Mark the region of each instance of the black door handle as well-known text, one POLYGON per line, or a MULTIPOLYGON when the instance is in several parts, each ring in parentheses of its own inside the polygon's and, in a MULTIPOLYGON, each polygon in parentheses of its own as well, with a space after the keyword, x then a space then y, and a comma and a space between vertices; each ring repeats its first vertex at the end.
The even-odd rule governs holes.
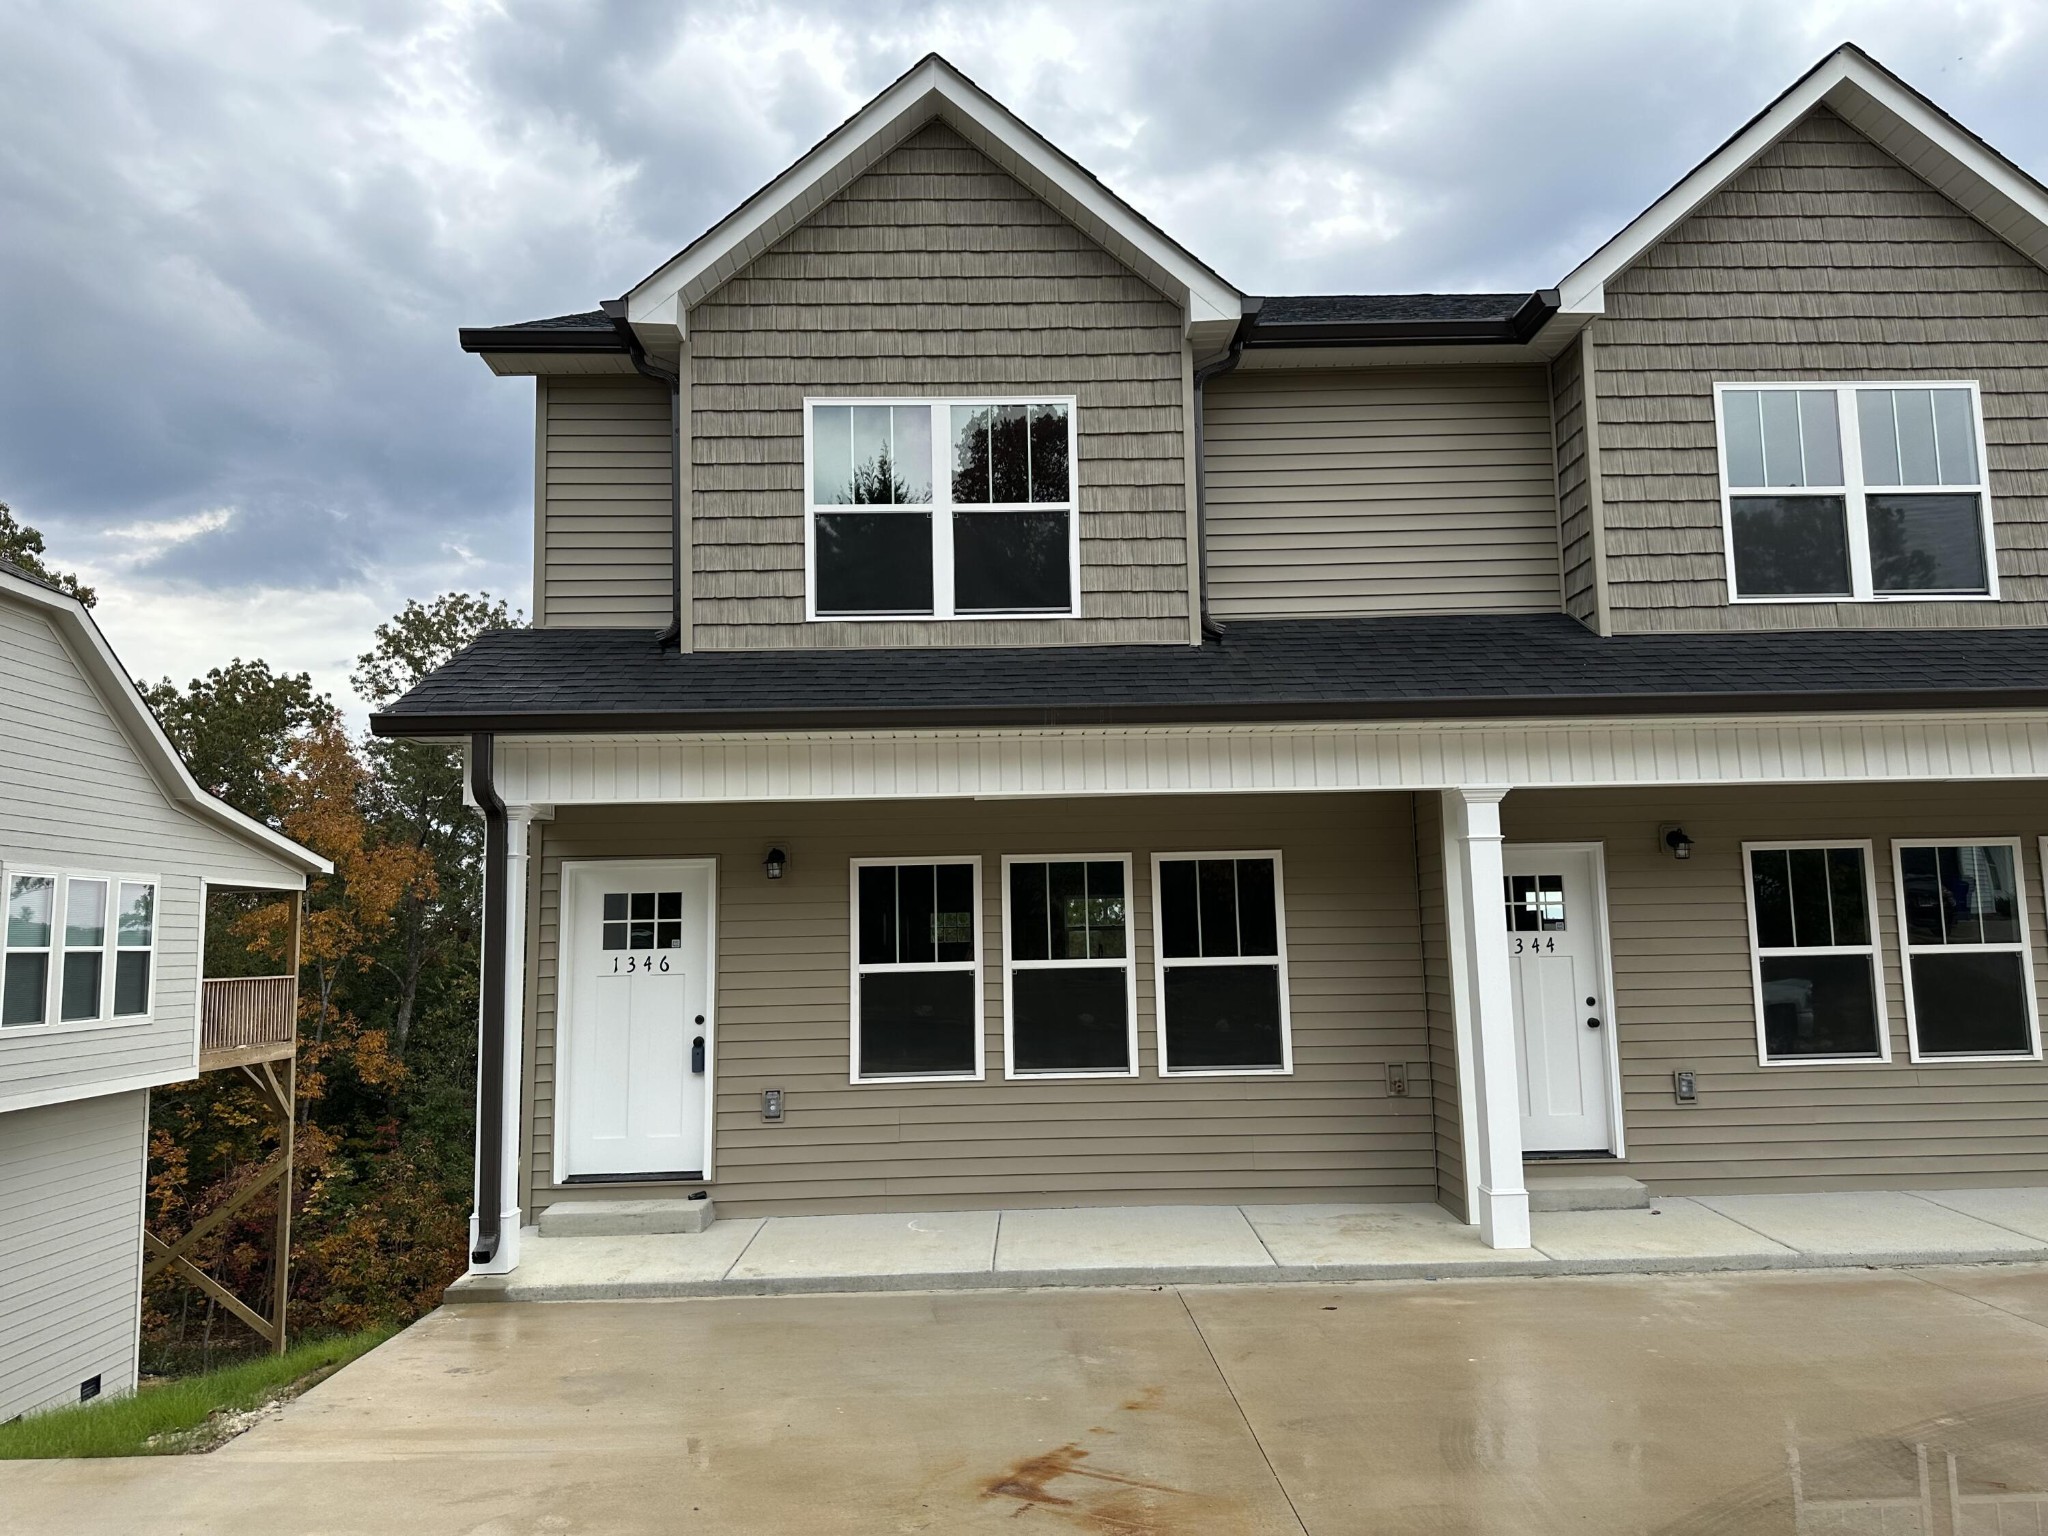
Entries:
POLYGON ((1585 1020, 1587 1028, 1597 1029, 1601 1027, 1601 1020, 1596 1017, 1589 1017, 1585 1020))
POLYGON ((691 1052, 691 1073, 698 1075, 704 1074, 705 1069, 705 1039, 701 1036, 697 1036, 693 1042, 691 1052))

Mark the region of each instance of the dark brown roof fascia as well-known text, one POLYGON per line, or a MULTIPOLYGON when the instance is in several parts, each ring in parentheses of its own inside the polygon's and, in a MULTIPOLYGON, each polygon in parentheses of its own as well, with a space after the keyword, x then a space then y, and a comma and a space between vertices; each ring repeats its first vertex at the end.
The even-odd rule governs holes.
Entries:
POLYGON ((516 327, 462 328, 458 333, 462 351, 479 354, 500 353, 623 354, 628 351, 620 338, 610 330, 573 331, 556 328, 525 329, 516 327))

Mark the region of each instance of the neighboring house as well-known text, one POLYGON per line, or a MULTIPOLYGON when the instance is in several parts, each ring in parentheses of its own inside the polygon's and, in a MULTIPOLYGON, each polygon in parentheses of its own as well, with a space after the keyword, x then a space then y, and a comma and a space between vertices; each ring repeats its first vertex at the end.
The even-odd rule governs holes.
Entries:
POLYGON ((222 889, 298 892, 327 862, 203 792, 195 783, 88 613, 72 596, 0 562, 0 1047, 0 1419, 135 1387, 149 1136, 148 1091, 213 1069, 290 1060, 295 1029, 295 976, 202 983, 206 896, 222 889))
POLYGON ((375 720, 380 734, 464 741, 489 828, 478 1270, 516 1265, 519 1228, 552 1202, 710 1193, 732 1214, 1199 1201, 1439 1201, 1505 1247, 1527 1242, 1526 1165, 1618 1168, 1660 1192, 2048 1183, 2048 1078, 2040 1037, 2048 707, 2048 191, 1853 47, 1831 55, 1553 289, 1533 293, 1256 298, 1242 294, 947 64, 929 57, 710 231, 601 311, 462 333, 496 373, 536 379, 534 628, 487 635, 375 720))

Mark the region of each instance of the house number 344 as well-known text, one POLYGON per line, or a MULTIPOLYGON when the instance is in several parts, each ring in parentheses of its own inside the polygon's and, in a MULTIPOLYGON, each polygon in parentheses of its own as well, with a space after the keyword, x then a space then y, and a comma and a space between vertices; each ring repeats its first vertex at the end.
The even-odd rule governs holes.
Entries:
POLYGON ((641 971, 668 973, 671 968, 668 955, 661 955, 657 961, 657 956, 651 955, 644 958, 629 955, 623 957, 614 955, 614 974, 631 974, 641 971))
POLYGON ((1527 939, 1516 936, 1512 953, 1518 955, 1525 953, 1555 953, 1555 941, 1554 937, 1527 939))

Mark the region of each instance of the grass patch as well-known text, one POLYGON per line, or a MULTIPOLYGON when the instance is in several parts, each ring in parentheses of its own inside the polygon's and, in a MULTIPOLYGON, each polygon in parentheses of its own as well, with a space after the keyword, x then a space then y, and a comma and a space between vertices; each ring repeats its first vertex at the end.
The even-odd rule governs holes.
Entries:
POLYGON ((236 1432, 235 1417, 297 1394, 395 1334, 395 1327, 379 1327, 298 1344, 281 1356, 267 1356, 152 1387, 137 1395, 56 1409, 0 1425, 0 1459, 71 1458, 171 1454, 210 1449, 236 1432))

